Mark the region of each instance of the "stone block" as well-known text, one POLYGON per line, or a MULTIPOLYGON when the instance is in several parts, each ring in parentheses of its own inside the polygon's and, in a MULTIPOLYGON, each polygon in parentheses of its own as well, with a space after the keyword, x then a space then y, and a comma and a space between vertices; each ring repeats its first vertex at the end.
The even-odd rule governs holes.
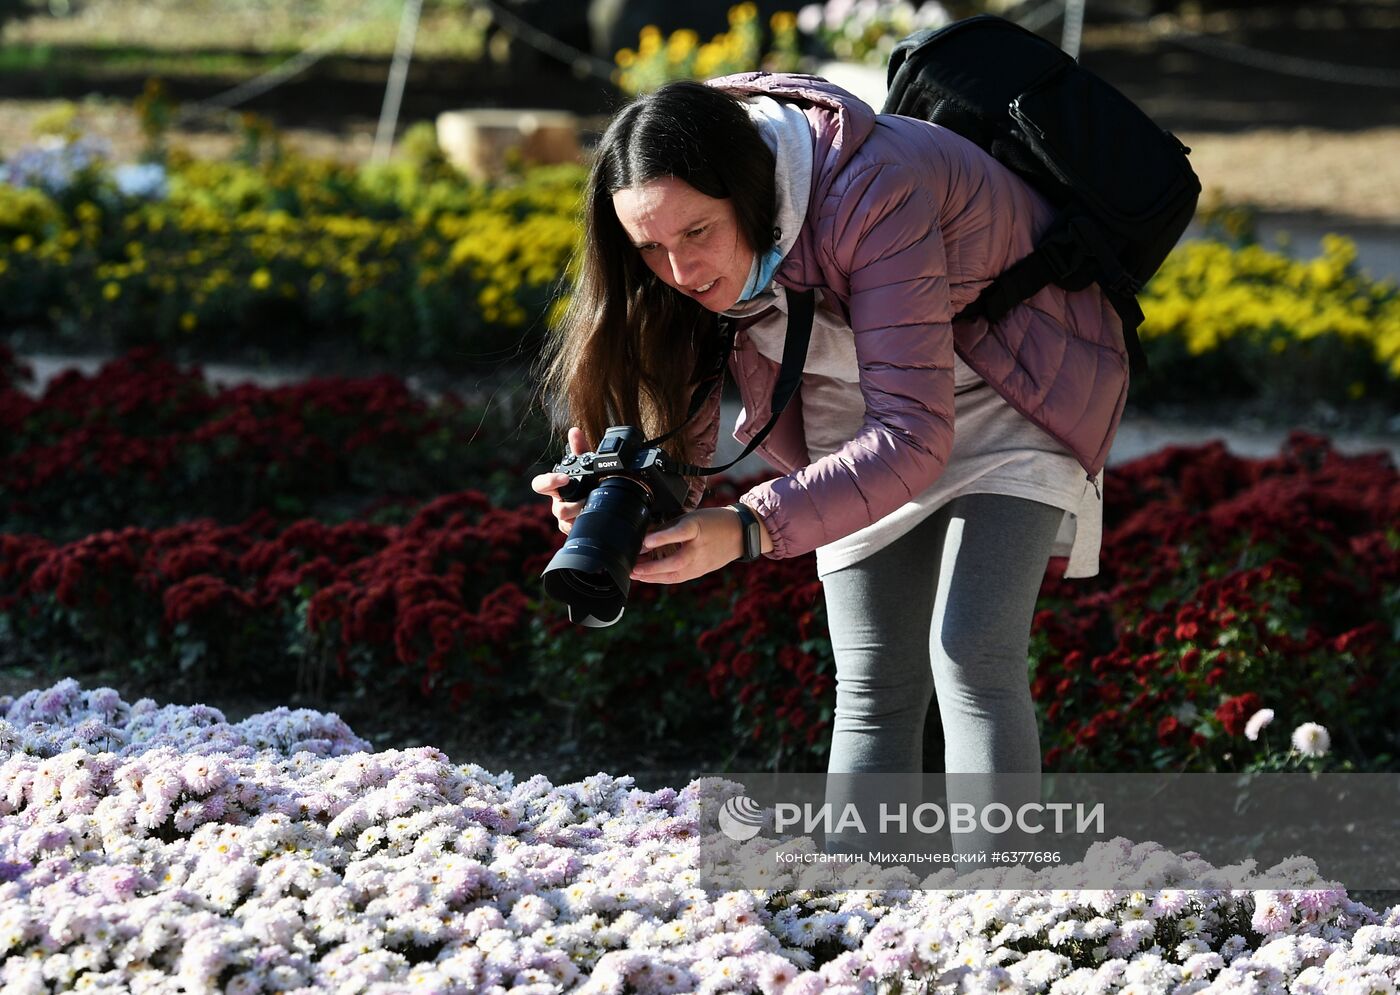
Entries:
POLYGON ((449 162, 473 179, 487 179, 503 173, 513 150, 527 164, 551 164, 581 160, 578 116, 565 111, 524 109, 469 109, 441 113, 436 122, 438 143, 449 162))

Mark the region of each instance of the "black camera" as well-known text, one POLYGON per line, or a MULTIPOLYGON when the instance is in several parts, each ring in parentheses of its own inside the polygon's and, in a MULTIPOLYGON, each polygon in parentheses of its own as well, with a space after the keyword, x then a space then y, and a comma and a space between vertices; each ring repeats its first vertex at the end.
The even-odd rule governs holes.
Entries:
POLYGON ((574 522, 564 545, 554 556, 542 574, 545 592, 568 605, 570 620, 589 627, 604 627, 615 623, 625 610, 630 578, 649 525, 663 523, 682 514, 689 483, 673 469, 675 464, 659 447, 644 448, 643 433, 631 426, 610 426, 596 452, 567 456, 553 470, 573 478, 558 492, 565 501, 587 500, 574 522))

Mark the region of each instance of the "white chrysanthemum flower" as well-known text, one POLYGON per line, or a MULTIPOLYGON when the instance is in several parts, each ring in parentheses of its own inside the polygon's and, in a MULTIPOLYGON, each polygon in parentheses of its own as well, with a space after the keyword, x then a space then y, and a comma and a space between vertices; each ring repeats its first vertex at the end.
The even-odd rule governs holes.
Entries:
POLYGON ((1167 992, 1181 980, 1179 968, 1157 955, 1145 953, 1127 963, 1123 973, 1124 981, 1129 985, 1137 985, 1149 991, 1158 992, 1167 992))
POLYGON ((539 896, 531 894, 523 896, 515 902, 508 920, 516 927, 526 932, 532 932, 557 917, 557 911, 552 904, 539 896))
POLYGON ((1206 978, 1221 970, 1224 965, 1224 960, 1219 953, 1207 950, 1196 953, 1187 958, 1182 967, 1183 980, 1198 980, 1206 978))
MULTIPOLYGON (((544 985, 567 988, 597 967, 609 944, 648 956, 664 951, 668 966, 638 981, 663 990, 702 990, 722 960, 754 973, 741 982, 813 993, 837 974, 797 975, 769 958, 777 953, 800 972, 811 967, 811 954, 793 945, 829 934, 862 964, 879 972, 926 969, 952 987, 1071 992, 1161 990, 1168 957, 1189 991, 1211 985, 1235 992, 1250 973, 1287 990, 1327 989, 1335 979, 1372 984, 1400 944, 1395 925, 1365 927, 1344 893, 1281 891, 1303 937, 1280 931, 1274 943, 1256 951, 1242 935, 1218 946, 1210 931, 1233 932, 1247 908, 1274 925, 1268 893, 1218 890, 1215 870, 1197 856, 1178 858, 1157 847, 1116 841, 1099 846, 1102 861, 1151 883, 1141 891, 919 891, 893 888, 789 893, 778 910, 762 890, 712 897, 679 878, 690 868, 662 858, 677 846, 645 835, 676 813, 651 806, 618 778, 593 780, 603 836, 564 840, 541 828, 541 814, 573 803, 578 790, 447 766, 433 751, 392 751, 369 758, 383 792, 359 786, 356 759, 226 752, 227 781, 194 811, 182 806, 173 833, 145 834, 134 824, 140 802, 159 802, 162 775, 200 783, 214 772, 174 747, 181 729, 213 730, 212 709, 137 707, 155 745, 145 756, 66 754, 45 768, 49 787, 62 786, 63 806, 48 810, 30 794, 35 771, 47 758, 20 755, 0 762, 0 796, 29 806, 31 821, 0 820, 0 852, 19 853, 21 836, 70 863, 49 880, 0 865, 0 954, 46 935, 69 946, 41 950, 35 969, 56 953, 49 970, 73 983, 157 991, 177 976, 189 984, 216 983, 247 972, 265 989, 318 986, 339 991, 349 978, 362 993, 426 990, 544 985), (356 850, 356 836, 399 819, 407 819, 402 845, 356 850), (1097 942, 1100 967, 1068 972, 1070 950, 1038 949, 1082 940, 1097 942), (415 799, 414 780, 431 783, 431 806, 390 813, 391 790, 415 799), (517 832, 471 822, 476 812, 502 813, 513 804, 526 824, 517 832), (142 895, 127 901, 129 881, 97 874, 125 865, 140 870, 142 895), (408 947, 449 944, 435 963, 416 965, 408 947), (474 835, 480 859, 445 850, 474 835), (594 906, 574 908, 566 893, 579 885, 594 906), (626 905, 630 910, 614 923, 591 913, 626 905), (457 912, 457 891, 487 904, 457 912), (305 943, 324 951, 313 967, 301 958, 305 943), (1162 936, 1183 937, 1167 951, 1153 931, 1160 916, 1162 936), (978 923, 1002 930, 1000 943, 977 933, 978 923), (223 888, 224 908, 202 898, 223 888), (88 888, 69 888, 77 874, 88 874, 88 888), (777 976, 759 976, 762 964, 775 965, 777 976), (71 810, 92 800, 90 816, 71 810)), ((284 744, 286 714, 247 727, 284 744)), ((1298 881, 1317 887, 1316 868, 1298 859, 1298 881)), ((622 976, 641 960, 608 961, 622 976)), ((244 742, 231 735, 219 743, 232 752, 244 742)), ((677 793, 693 806, 694 789, 677 793)), ((67 732, 42 741, 61 745, 67 732)), ((74 711, 70 725, 91 717, 74 711)), ((127 713, 103 721, 129 723, 127 713)))
POLYGON ((1139 903, 1130 903, 1119 913, 1123 922, 1150 922, 1154 920, 1153 910, 1148 902, 1144 901, 1139 903))
POLYGON ((1310 722, 1301 724, 1293 731, 1291 739, 1293 749, 1305 756, 1316 758, 1324 756, 1330 750, 1330 736, 1326 728, 1319 724, 1310 722))
POLYGON ((1209 945, 1197 938, 1188 938, 1178 943, 1173 949, 1173 955, 1183 964, 1187 962, 1193 957, 1209 951, 1209 945))
POLYGON ((1264 935, 1280 932, 1288 926, 1292 919, 1293 908, 1286 892, 1263 890, 1256 893, 1251 923, 1254 930, 1264 935))
POLYGON ((662 945, 677 945, 686 941, 690 936, 690 931, 684 922, 680 920, 672 920, 658 927, 654 934, 656 941, 662 945))
POLYGON ((1081 931, 1084 938, 1096 940, 1105 938, 1118 932, 1118 925, 1114 920, 1101 916, 1097 916, 1082 924, 1081 931))
POLYGON ((1257 741, 1258 737, 1262 730, 1270 724, 1275 716, 1275 712, 1268 708, 1260 708, 1248 720, 1245 727, 1245 737, 1251 741, 1257 741))
POLYGON ((1252 954, 1252 962, 1268 965, 1280 971, 1283 976, 1292 977, 1301 968, 1303 956, 1296 936, 1282 936, 1269 941, 1252 954))
POLYGON ((1011 973, 1019 979, 1022 978, 1038 991, 1045 990, 1057 979, 1068 974, 1071 968, 1071 961, 1065 956, 1046 950, 1033 950, 1022 960, 1010 968, 1011 973))

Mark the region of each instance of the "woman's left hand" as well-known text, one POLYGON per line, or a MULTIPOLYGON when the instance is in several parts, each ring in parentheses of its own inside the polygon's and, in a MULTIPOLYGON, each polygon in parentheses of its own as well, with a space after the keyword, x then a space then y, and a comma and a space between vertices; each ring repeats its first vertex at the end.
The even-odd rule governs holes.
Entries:
POLYGON ((642 551, 657 551, 653 556, 639 559, 630 576, 632 580, 651 583, 674 584, 696 579, 737 559, 742 552, 742 530, 739 517, 729 508, 707 508, 690 512, 644 537, 642 551))

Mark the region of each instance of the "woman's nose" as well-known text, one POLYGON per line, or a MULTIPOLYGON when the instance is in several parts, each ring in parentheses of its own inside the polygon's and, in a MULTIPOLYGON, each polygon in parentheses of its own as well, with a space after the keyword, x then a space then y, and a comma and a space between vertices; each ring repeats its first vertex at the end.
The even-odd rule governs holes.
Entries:
POLYGON ((688 253, 671 252, 669 256, 670 266, 675 284, 688 288, 692 279, 699 275, 696 266, 696 261, 692 254, 688 253))

